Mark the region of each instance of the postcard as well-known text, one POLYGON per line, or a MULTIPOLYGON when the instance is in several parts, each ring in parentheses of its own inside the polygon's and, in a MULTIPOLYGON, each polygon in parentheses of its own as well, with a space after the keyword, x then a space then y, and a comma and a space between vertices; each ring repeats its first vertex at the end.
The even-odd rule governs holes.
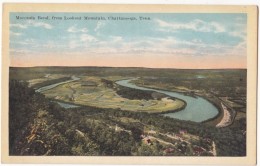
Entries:
POLYGON ((256 164, 256 106, 257 52, 257 6, 251 6, 136 5, 56 4, 4 4, 3 13, 3 28, 2 129, 2 163, 62 163, 111 164, 232 164, 252 165, 256 164))

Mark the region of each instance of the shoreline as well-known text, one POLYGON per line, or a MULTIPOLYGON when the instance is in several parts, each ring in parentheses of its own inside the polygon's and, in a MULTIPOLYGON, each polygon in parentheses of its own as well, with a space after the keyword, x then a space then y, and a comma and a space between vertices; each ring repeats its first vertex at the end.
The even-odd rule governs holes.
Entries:
MULTIPOLYGON (((218 113, 217 115, 213 117, 208 119, 201 122, 196 122, 199 123, 200 123, 216 127, 217 124, 222 120, 224 113, 224 112, 221 107, 220 105, 219 107, 220 102, 214 101, 213 100, 213 99, 208 97, 208 96, 195 92, 191 95, 188 95, 190 92, 184 90, 180 90, 176 89, 176 91, 172 90, 167 90, 162 88, 154 87, 145 86, 137 84, 136 85, 147 88, 151 88, 157 90, 169 91, 171 92, 180 93, 184 95, 192 97, 196 97, 197 96, 202 98, 208 101, 216 107, 218 111, 218 113)), ((182 110, 179 110, 176 112, 180 111, 182 110)))
MULTIPOLYGON (((159 111, 154 112, 148 111, 137 110, 136 112, 145 112, 153 114, 162 114, 173 113, 178 112, 182 110, 187 106, 187 102, 186 101, 175 97, 169 96, 169 95, 158 92, 155 92, 165 96, 170 99, 174 101, 177 100, 178 100, 184 103, 181 107, 173 110, 159 111)), ((116 83, 116 81, 113 83, 120 87, 128 88, 130 87, 125 87, 116 83)), ((142 91, 143 90, 135 89, 136 90, 142 91)), ((125 80, 129 80, 127 79, 122 79, 125 80)), ((149 91, 152 92, 154 91, 149 91)))
MULTIPOLYGON (((174 110, 169 110, 161 112, 151 112, 139 110, 135 111, 127 110, 126 111, 137 112, 137 113, 139 112, 143 112, 151 114, 156 114, 160 115, 168 113, 172 113, 180 111, 186 107, 187 103, 185 101, 181 100, 184 103, 183 106, 174 110)), ((76 108, 83 107, 92 107, 99 108, 103 109, 104 108, 93 106, 85 105, 74 103, 72 103, 70 102, 57 99, 47 98, 50 100, 48 101, 54 102, 58 104, 57 102, 58 102, 71 105, 75 106, 79 106, 76 108)), ((123 111, 125 110, 123 110, 120 108, 107 108, 110 109, 121 109, 119 110, 123 111)), ((61 106, 62 108, 67 109, 75 109, 73 108, 66 108, 61 106)))
MULTIPOLYGON (((151 114, 156 114, 161 115, 169 113, 173 113, 178 112, 183 110, 187 105, 186 101, 185 101, 181 99, 176 99, 182 101, 184 103, 183 106, 174 110, 169 110, 161 112, 156 112, 152 113, 152 111, 151 114)), ((149 113, 150 113, 150 112, 146 112, 149 113)))

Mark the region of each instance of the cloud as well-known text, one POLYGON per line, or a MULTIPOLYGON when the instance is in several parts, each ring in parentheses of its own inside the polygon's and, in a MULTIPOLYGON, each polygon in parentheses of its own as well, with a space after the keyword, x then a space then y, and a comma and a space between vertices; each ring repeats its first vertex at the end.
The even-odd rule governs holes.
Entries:
POLYGON ((30 25, 34 27, 42 27, 46 29, 51 29, 54 27, 52 25, 42 22, 29 22, 30 25))
POLYGON ((68 43, 70 44, 68 44, 70 49, 73 49, 78 47, 79 45, 79 43, 77 41, 73 40, 68 43))
POLYGON ((93 36, 87 34, 83 34, 80 36, 80 40, 83 42, 94 42, 98 41, 97 38, 96 38, 93 36))
POLYGON ((22 45, 31 45, 29 46, 34 47, 38 45, 38 44, 34 39, 28 38, 30 39, 24 39, 21 41, 14 40, 10 40, 10 44, 11 43, 22 45))
POLYGON ((47 23, 41 22, 30 21, 32 20, 29 21, 23 24, 10 24, 10 27, 14 27, 22 29, 27 29, 29 27, 41 27, 47 29, 52 29, 53 27, 53 26, 47 23))
MULTIPOLYGON (((42 41, 24 40, 15 44, 25 45, 20 47, 22 47, 41 52, 59 51, 60 54, 66 54, 78 51, 82 52, 82 55, 87 53, 94 55, 104 54, 111 53, 109 54, 127 55, 132 54, 137 56, 143 54, 148 55, 150 54, 166 56, 207 56, 212 55, 216 56, 235 55, 235 54, 244 55, 246 50, 245 45, 241 44, 236 46, 224 43, 206 43, 199 37, 190 40, 186 40, 172 36, 164 37, 131 36, 129 39, 127 36, 111 36, 107 35, 105 38, 96 34, 94 35, 87 34, 87 28, 78 28, 74 25, 66 29, 69 33, 63 37, 61 41, 47 41, 49 40, 42 41)), ((177 24, 169 23, 159 20, 157 20, 161 28, 177 31, 181 29, 189 28, 194 31, 219 33, 225 31, 225 33, 235 36, 241 36, 238 30, 234 31, 223 27, 218 23, 212 22, 208 25, 203 26, 203 22, 197 20, 187 23, 189 26, 185 24, 177 24)), ((37 26, 43 26, 45 25, 39 24, 37 26)))
POLYGON ((87 34, 82 34, 78 37, 74 36, 71 36, 71 37, 67 39, 67 44, 64 44, 64 50, 66 50, 66 48, 69 48, 69 50, 81 47, 81 49, 88 48, 90 48, 90 46, 97 45, 98 39, 95 37, 91 35, 87 34))
POLYGON ((241 39, 246 40, 246 32, 240 31, 232 31, 228 33, 230 36, 241 38, 241 39))
POLYGON ((15 27, 23 29, 26 29, 27 27, 27 25, 19 24, 10 24, 10 27, 15 27))
POLYGON ((171 55, 194 56, 204 56, 209 54, 218 56, 217 54, 221 53, 221 55, 225 55, 226 52, 231 50, 234 47, 227 46, 224 44, 213 44, 203 43, 200 39, 196 39, 189 41, 178 39, 173 37, 161 38, 149 37, 134 39, 130 41, 126 40, 120 36, 111 36, 106 40, 101 41, 96 38, 92 36, 87 34, 80 35, 80 40, 74 39, 68 43, 68 48, 72 49, 81 47, 82 52, 85 52, 93 54, 104 54, 108 53, 113 54, 122 54, 120 55, 129 54, 137 54, 135 55, 145 54, 171 55))
POLYGON ((232 47, 231 51, 230 49, 230 53, 231 55, 242 56, 246 56, 247 54, 246 42, 244 41, 241 42, 236 45, 237 46, 232 47))
MULTIPOLYGON (((205 43, 199 39, 194 39, 189 41, 183 40, 174 37, 160 38, 156 38, 148 37, 138 40, 133 40, 129 42, 123 40, 113 46, 113 42, 109 43, 104 47, 109 48, 107 51, 103 50, 102 49, 103 53, 126 54, 134 54, 138 55, 143 54, 155 54, 163 56, 192 56, 192 57, 197 56, 217 56, 236 55, 245 56, 246 54, 245 50, 247 50, 243 44, 232 46, 233 45, 228 45, 224 43, 216 43, 212 44, 208 43, 205 43)), ((98 53, 102 53, 98 48, 98 53)))
MULTIPOLYGON (((33 45, 37 44, 37 42, 33 40, 29 39, 25 40, 23 44, 26 44, 26 46, 21 48, 30 50, 38 53, 40 49, 42 54, 43 53, 51 52, 55 51, 59 51, 60 54, 68 55, 68 54, 72 55, 78 51, 80 55, 90 54, 91 55, 98 55, 107 54, 124 56, 125 55, 134 55, 138 56, 145 55, 157 55, 162 57, 177 56, 189 57, 204 56, 222 56, 223 58, 228 55, 237 56, 246 56, 246 42, 242 42, 236 45, 231 46, 224 43, 213 44, 205 43, 199 39, 196 39, 188 41, 182 40, 174 37, 160 38, 150 37, 140 38, 136 38, 130 41, 125 39, 120 36, 109 36, 107 40, 99 40, 95 37, 88 34, 83 34, 76 38, 72 38, 57 46, 57 43, 54 41, 47 41, 41 44, 39 42, 37 48, 32 49, 28 44, 33 45)), ((20 55, 30 53, 23 50, 18 50, 16 51, 12 51, 12 55, 16 54, 20 55)))
MULTIPOLYGON (((167 39, 161 38, 153 38, 149 37, 145 38, 132 40, 130 41, 126 41, 120 36, 110 36, 108 40, 104 41, 105 40, 93 42, 91 43, 91 47, 89 44, 84 46, 85 50, 89 53, 100 54, 108 54, 106 53, 115 54, 134 54, 138 55, 143 53, 146 54, 152 53, 153 54, 165 54, 172 55, 170 54, 186 55, 190 55, 194 53, 194 50, 187 48, 184 47, 180 48, 177 46, 181 43, 182 44, 184 43, 181 41, 176 40, 175 38, 169 37, 167 39)), ((78 43, 74 41, 74 42, 70 44, 73 46, 78 46, 79 43, 78 43)))
POLYGON ((109 42, 119 42, 123 41, 123 38, 120 36, 110 36, 111 41, 109 42))
POLYGON ((105 24, 99 21, 96 26, 94 30, 96 32, 102 27, 105 25, 105 24))
POLYGON ((58 42, 52 41, 47 41, 46 43, 42 45, 43 48, 50 49, 58 48, 59 47, 63 45, 56 43, 58 42))
POLYGON ((67 31, 67 32, 74 33, 83 32, 84 33, 88 32, 88 29, 87 28, 83 28, 81 29, 76 27, 76 26, 72 26, 68 28, 67 31))
POLYGON ((32 53, 33 52, 27 49, 10 49, 9 53, 10 53, 11 56, 15 56, 13 55, 18 56, 27 55, 32 53))
POLYGON ((162 20, 158 19, 155 19, 156 23, 162 28, 159 30, 166 31, 171 31, 175 32, 179 30, 190 30, 200 32, 212 32, 216 33, 225 32, 225 27, 220 24, 216 22, 207 22, 197 19, 191 21, 187 23, 175 22, 166 22, 162 20))
POLYGON ((22 34, 23 33, 18 33, 11 31, 9 32, 11 36, 21 36, 22 34))
POLYGON ((245 41, 246 39, 247 34, 247 30, 246 23, 242 24, 244 23, 237 23, 235 24, 234 24, 231 26, 229 32, 228 30, 228 35, 234 37, 240 38, 245 41))
MULTIPOLYGON (((214 21, 208 22, 207 22, 197 19, 191 21, 186 23, 176 22, 168 22, 158 19, 155 20, 155 21, 159 26, 158 30, 160 31, 167 32, 177 32, 180 30, 190 30, 198 32, 206 32, 221 33, 225 33, 230 36, 239 38, 243 40, 246 40, 246 24, 244 23, 234 23, 231 25, 222 25, 219 23, 214 21)), ((235 20, 239 21, 243 21, 241 17, 237 17, 235 20)))

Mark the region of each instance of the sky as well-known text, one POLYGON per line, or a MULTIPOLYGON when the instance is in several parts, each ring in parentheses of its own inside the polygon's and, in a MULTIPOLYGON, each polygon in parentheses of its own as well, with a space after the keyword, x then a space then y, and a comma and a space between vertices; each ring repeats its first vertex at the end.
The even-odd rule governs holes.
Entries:
POLYGON ((202 14, 190 13, 87 13, 10 13, 9 33, 10 37, 10 48, 9 53, 11 66, 23 67, 40 66, 100 66, 123 67, 175 68, 199 69, 222 68, 246 68, 246 27, 247 19, 246 14, 240 13, 227 14, 207 13, 202 14), (81 17, 81 20, 69 19, 64 18, 81 17), (25 17, 36 18, 34 19, 21 19, 25 17), (38 18, 48 16, 47 20, 38 18), (106 20, 99 20, 100 16, 106 20), (16 19, 18 15, 20 19, 16 19), (146 18, 146 20, 140 18, 146 18))

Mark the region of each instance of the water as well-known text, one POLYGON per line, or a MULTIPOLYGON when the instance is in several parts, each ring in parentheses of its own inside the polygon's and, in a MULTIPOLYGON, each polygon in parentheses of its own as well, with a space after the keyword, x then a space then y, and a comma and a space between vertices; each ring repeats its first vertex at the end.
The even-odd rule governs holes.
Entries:
POLYGON ((165 94, 172 97, 178 98, 184 100, 187 104, 185 108, 179 112, 163 114, 166 116, 182 120, 198 122, 201 122, 209 119, 215 117, 218 113, 218 109, 211 103, 205 99, 201 97, 198 96, 194 97, 188 96, 180 93, 162 90, 158 90, 150 88, 140 87, 134 84, 133 84, 129 82, 136 79, 130 79, 126 80, 122 80, 115 82, 119 85, 135 89, 150 91, 153 91, 165 94))
POLYGON ((72 75, 71 80, 61 82, 54 84, 53 84, 46 86, 40 88, 35 91, 36 92, 41 92, 49 90, 58 86, 62 84, 63 84, 75 81, 80 80, 80 78, 73 76, 72 75))
MULTIPOLYGON (((80 78, 73 76, 72 75, 71 80, 69 80, 61 82, 54 84, 53 84, 39 88, 40 89, 34 90, 37 92, 41 92, 49 90, 63 84, 75 81, 80 80, 80 78)), ((60 102, 55 102, 57 103, 62 107, 66 109, 72 108, 76 108, 79 107, 79 106, 71 104, 64 103, 60 102)))
POLYGON ((81 107, 76 105, 65 103, 59 102, 55 102, 57 103, 62 107, 66 109, 72 108, 76 108, 81 107))

